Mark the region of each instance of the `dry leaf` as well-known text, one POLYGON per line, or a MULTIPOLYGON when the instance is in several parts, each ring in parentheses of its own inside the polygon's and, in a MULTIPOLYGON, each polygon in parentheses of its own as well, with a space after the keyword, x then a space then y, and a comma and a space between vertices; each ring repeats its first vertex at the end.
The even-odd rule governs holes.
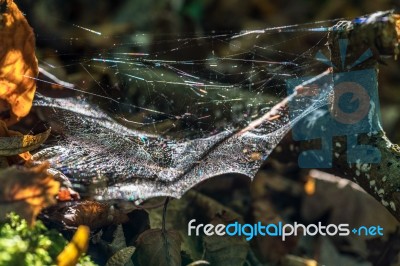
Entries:
MULTIPOLYGON (((360 226, 373 226, 380 225, 384 230, 384 235, 382 238, 387 239, 391 233, 396 232, 399 223, 383 206, 370 195, 365 192, 360 186, 348 180, 321 171, 313 170, 309 172, 315 181, 315 193, 304 197, 301 204, 301 217, 305 222, 312 223, 316 221, 320 221, 323 217, 328 217, 327 223, 332 224, 349 224, 351 228, 356 228, 360 226)), ((378 237, 371 235, 367 236, 350 234, 346 239, 348 244, 344 246, 346 252, 356 254, 361 257, 366 258, 370 253, 365 245, 366 241, 378 237)), ((329 239, 335 244, 339 246, 343 242, 343 238, 338 236, 334 236, 329 239)))
MULTIPOLYGON (((180 200, 171 200, 168 204, 166 219, 165 224, 167 228, 172 228, 179 231, 181 233, 182 241, 181 250, 189 256, 191 260, 199 260, 203 258, 203 238, 193 235, 189 236, 187 233, 187 226, 189 221, 195 217, 210 221, 219 213, 229 220, 237 220, 243 222, 243 217, 230 208, 202 193, 194 190, 189 190, 180 200)), ((153 209, 147 210, 149 214, 150 224, 151 228, 158 228, 162 227, 163 208, 155 208, 153 209)))
POLYGON ((46 130, 46 131, 36 135, 23 135, 22 133, 8 129, 4 121, 0 121, 0 156, 8 156, 6 160, 4 157, 2 159, 0 168, 4 168, 9 165, 16 164, 27 161, 31 159, 31 154, 28 152, 37 148, 47 139, 50 134, 51 129, 46 130))
POLYGON ((85 253, 88 247, 90 231, 89 227, 85 226, 79 226, 73 237, 71 241, 57 257, 57 266, 75 266, 83 253, 85 253))
MULTIPOLYGON (((204 246, 204 259, 212 265, 229 265, 233 266, 238 265, 244 265, 245 263, 249 248, 249 244, 244 237, 238 236, 234 236, 234 237, 226 235, 222 236, 213 235, 209 236, 205 235, 203 236, 204 246)), ((223 214, 221 215, 217 215, 210 223, 214 225, 221 224, 228 224, 233 221, 228 216, 223 214)))
MULTIPOLYGON (((100 231, 101 233, 96 234, 95 238, 95 242, 100 244, 104 250, 106 250, 110 255, 106 265, 111 266, 115 266, 119 265, 126 266, 133 266, 132 260, 130 260, 135 250, 135 247, 127 247, 124 233, 123 228, 121 224, 119 224, 113 233, 113 239, 111 243, 101 239, 102 231, 100 231)), ((93 243, 93 237, 92 240, 93 243)))
POLYGON ((60 188, 60 189, 57 196, 57 200, 60 201, 68 201, 72 200, 71 194, 70 193, 68 189, 66 188, 60 188))
POLYGON ((62 187, 61 187, 58 193, 57 198, 58 201, 66 201, 79 200, 80 198, 79 193, 76 192, 70 188, 62 187))
POLYGON ((126 241, 122 226, 123 225, 119 224, 113 234, 113 239, 111 243, 109 244, 107 244, 109 248, 112 252, 113 254, 122 249, 127 247, 126 245, 126 241))
POLYGON ((64 224, 67 227, 73 228, 82 225, 86 225, 93 229, 99 228, 113 224, 120 224, 130 220, 126 214, 109 204, 92 201, 83 201, 81 202, 76 202, 72 205, 65 205, 59 204, 53 208, 48 210, 48 216, 52 219, 57 220, 64 224))
POLYGON ((0 196, 0 220, 5 218, 7 213, 12 211, 15 212, 23 218, 32 223, 42 209, 56 202, 55 195, 57 195, 59 188, 59 184, 52 176, 47 173, 48 163, 30 168, 12 167, 0 171, 0 181, 1 185, 0 196))
POLYGON ((181 265, 181 242, 182 240, 179 232, 171 230, 164 232, 160 229, 150 229, 145 231, 138 237, 137 242, 137 247, 136 251, 138 264, 142 266, 144 265, 149 266, 176 266, 181 265))
POLYGON ((49 129, 44 132, 40 133, 36 135, 24 135, 16 131, 8 130, 6 126, 3 121, 0 121, 0 156, 12 156, 21 154, 35 149, 39 147, 48 137, 50 133, 51 129, 49 129))
MULTIPOLYGON (((294 181, 284 178, 277 168, 273 171, 269 170, 260 171, 252 183, 251 188, 252 201, 251 205, 252 209, 252 219, 254 222, 258 221, 265 225, 268 224, 286 223, 279 210, 274 199, 274 193, 279 192, 279 193, 286 192, 290 195, 302 195, 303 191, 303 187, 294 181)), ((284 241, 276 237, 271 237, 255 236, 252 242, 252 249, 259 260, 263 263, 269 262, 276 263, 282 260, 285 256, 293 251, 299 240, 299 236, 290 236, 284 241)))
POLYGON ((106 266, 123 266, 127 263, 130 262, 130 259, 133 254, 135 251, 135 247, 131 246, 122 249, 117 252, 107 261, 106 266))
POLYGON ((26 116, 30 110, 36 87, 35 79, 38 74, 38 64, 35 55, 35 40, 33 31, 24 16, 15 3, 11 0, 0 0, 0 5, 6 6, 5 12, 0 15, 0 38, 1 42, 0 47, 0 114, 4 117, 0 117, 9 125, 14 124, 22 117, 26 116))

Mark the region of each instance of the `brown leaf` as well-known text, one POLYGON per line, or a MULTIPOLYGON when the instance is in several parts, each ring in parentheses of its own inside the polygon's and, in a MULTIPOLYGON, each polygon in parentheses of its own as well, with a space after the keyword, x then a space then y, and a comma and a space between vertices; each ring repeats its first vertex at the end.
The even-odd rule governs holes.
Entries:
POLYGON ((36 135, 23 135, 22 133, 8 129, 6 123, 0 119, 0 168, 5 168, 10 165, 22 163, 31 160, 31 154, 28 152, 39 147, 48 137, 50 133, 51 129, 36 135), (6 156, 6 158, 1 156, 6 156))
POLYGON ((4 13, 0 14, 0 38, 1 42, 0 47, 0 114, 8 113, 2 118, 9 125, 13 124, 23 117, 27 115, 30 110, 36 87, 35 79, 38 74, 38 64, 35 55, 35 40, 33 31, 24 16, 15 3, 11 0, 1 0, 0 4, 7 7, 4 13))
MULTIPOLYGON (((190 220, 194 218, 201 218, 207 221, 209 221, 215 218, 216 214, 223 213, 225 218, 229 216, 229 220, 236 220, 243 221, 243 217, 228 207, 211 198, 206 195, 194 190, 189 190, 181 199, 170 201, 168 205, 166 219, 165 223, 167 228, 172 228, 179 231, 181 233, 182 241, 182 251, 186 253, 192 260, 198 260, 202 258, 203 250, 203 243, 202 238, 192 235, 191 236, 187 235, 187 225, 190 220)), ((148 210, 149 214, 151 228, 158 228, 162 227, 162 223, 163 209, 161 208, 148 210)))
POLYGON ((181 238, 179 232, 171 230, 164 232, 160 229, 149 229, 144 232, 138 237, 137 242, 137 247, 136 251, 137 255, 137 260, 139 265, 154 266, 181 266, 181 257, 180 253, 181 247, 181 238))
MULTIPOLYGON (((295 182, 285 178, 280 174, 278 170, 271 171, 269 170, 259 171, 251 185, 252 203, 252 216, 254 222, 260 222, 265 225, 270 224, 276 224, 281 222, 285 225, 285 220, 281 217, 280 212, 273 197, 273 192, 289 192, 293 195, 300 195, 303 191, 303 187, 295 182)), ((252 240, 252 247, 255 254, 261 262, 268 262, 277 263, 284 258, 283 257, 291 252, 297 245, 299 238, 298 236, 289 236, 284 242, 280 238, 257 236, 252 240)))
POLYGON ((57 200, 60 201, 66 201, 79 200, 80 198, 80 197, 79 193, 76 192, 70 188, 62 187, 61 187, 57 196, 57 200))
MULTIPOLYGON (((315 179, 315 193, 305 196, 301 208, 301 215, 305 222, 310 222, 319 221, 329 213, 329 218, 327 222, 331 224, 338 224, 345 223, 349 224, 351 228, 356 228, 362 226, 366 227, 380 225, 384 230, 384 234, 383 238, 387 238, 390 234, 395 232, 399 225, 398 221, 377 201, 356 184, 348 180, 321 171, 313 170, 308 174, 315 179)), ((330 239, 347 252, 356 254, 361 257, 366 257, 370 253, 367 248, 364 242, 379 236, 361 236, 350 234, 345 240, 350 244, 344 245, 340 245, 343 241, 343 237, 334 236, 330 239)))
POLYGON ((0 121, 0 156, 12 156, 17 155, 33 150, 37 148, 47 139, 50 134, 51 129, 49 129, 44 132, 40 133, 36 135, 24 135, 16 131, 8 130, 6 126, 3 121, 0 121))
POLYGON ((48 163, 30 168, 12 167, 0 171, 0 181, 1 185, 0 196, 0 220, 5 219, 6 218, 6 214, 12 211, 15 212, 25 219, 32 223, 42 209, 56 202, 55 197, 57 195, 59 188, 59 183, 55 181, 53 177, 47 173, 48 163))
POLYGON ((115 208, 111 205, 106 203, 102 203, 93 201, 83 201, 81 202, 77 202, 70 206, 64 206, 60 204, 51 209, 48 210, 48 216, 52 219, 59 220, 68 227, 76 227, 80 225, 86 225, 93 229, 99 228, 113 224, 120 224, 125 222, 129 219, 127 215, 121 211, 115 208))

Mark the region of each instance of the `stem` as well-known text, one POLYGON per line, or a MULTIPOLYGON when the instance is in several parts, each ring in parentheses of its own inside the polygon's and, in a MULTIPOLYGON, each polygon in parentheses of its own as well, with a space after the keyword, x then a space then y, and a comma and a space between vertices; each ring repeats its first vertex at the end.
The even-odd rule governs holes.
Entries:
POLYGON ((162 232, 165 233, 166 233, 166 220, 167 208, 169 201, 169 197, 166 197, 164 204, 162 219, 162 232))

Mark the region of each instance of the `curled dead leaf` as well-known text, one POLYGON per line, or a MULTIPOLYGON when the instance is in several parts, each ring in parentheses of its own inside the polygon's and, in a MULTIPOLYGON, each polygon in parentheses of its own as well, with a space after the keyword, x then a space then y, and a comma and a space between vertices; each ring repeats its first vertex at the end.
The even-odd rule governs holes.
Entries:
POLYGON ((56 220, 60 222, 68 228, 74 228, 80 225, 86 225, 93 229, 99 228, 113 224, 120 224, 125 222, 129 219, 127 215, 118 209, 109 204, 92 201, 82 201, 80 202, 70 202, 64 205, 60 203, 54 207, 47 210, 47 216, 51 217, 51 220, 56 220))
POLYGON ((50 134, 51 129, 49 129, 44 132, 40 133, 36 135, 24 135, 18 132, 12 131, 4 127, 5 125, 0 120, 0 136, 6 136, 4 137, 0 137, 0 156, 12 156, 17 155, 33 150, 37 148, 47 139, 50 134))
POLYGON ((23 14, 12 0, 2 0, 1 3, 7 7, 4 12, 0 15, 0 37, 1 41, 0 48, 0 110, 1 118, 9 125, 13 124, 23 117, 27 115, 31 108, 34 95, 36 88, 36 84, 35 79, 38 74, 38 64, 35 55, 35 40, 33 31, 23 14))
POLYGON ((40 165, 29 168, 15 167, 11 167, 0 171, 0 181, 1 185, 0 194, 0 220, 6 219, 6 214, 12 211, 15 212, 23 218, 32 223, 42 209, 55 203, 56 202, 55 197, 57 195, 59 188, 59 184, 52 176, 47 173, 48 164, 45 163, 40 165))
POLYGON ((50 134, 51 129, 46 130, 46 131, 36 135, 24 135, 18 131, 9 130, 5 122, 0 119, 0 168, 4 168, 10 165, 17 164, 31 160, 31 154, 28 152, 37 148, 47 139, 50 134), (6 156, 6 158, 1 156, 6 156))

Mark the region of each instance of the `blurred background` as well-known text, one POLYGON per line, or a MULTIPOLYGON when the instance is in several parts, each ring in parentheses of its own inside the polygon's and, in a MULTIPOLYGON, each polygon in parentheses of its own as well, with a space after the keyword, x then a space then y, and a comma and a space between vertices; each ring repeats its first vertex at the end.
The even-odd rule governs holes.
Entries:
MULTIPOLYGON (((246 30, 262 29, 287 25, 304 24, 304 27, 321 26, 325 24, 311 24, 316 21, 326 21, 344 18, 348 19, 382 10, 396 9, 399 3, 395 1, 267 1, 260 0, 244 1, 209 1, 205 0, 137 1, 71 1, 65 2, 20 0, 18 3, 37 34, 37 53, 41 65, 59 78, 77 85, 86 90, 99 89, 99 82, 106 89, 109 96, 116 98, 130 94, 128 101, 132 101, 136 104, 150 106, 152 102, 142 98, 143 88, 149 84, 127 85, 128 81, 117 77, 116 71, 99 64, 91 67, 88 62, 97 56, 101 58, 121 58, 123 53, 142 53, 151 55, 152 59, 177 60, 203 60, 216 56, 221 58, 243 53, 241 59, 273 59, 290 61, 294 58, 289 52, 295 53, 307 49, 315 51, 323 46, 323 41, 316 46, 321 36, 304 33, 263 35, 251 38, 228 41, 224 39, 217 40, 219 35, 236 34, 246 30), (82 27, 103 33, 100 36, 78 27, 82 27), (254 47, 262 48, 255 51, 254 47), (82 69, 84 63, 86 70, 82 69)), ((382 61, 379 78, 384 128, 393 141, 400 140, 398 131, 400 114, 397 107, 399 96, 397 86, 399 79, 397 61, 391 59, 382 61)), ((251 78, 238 74, 253 66, 249 62, 238 63, 239 67, 233 74, 227 69, 236 62, 219 63, 218 71, 226 73, 215 78, 219 82, 237 83, 244 88, 249 82, 264 81, 269 77, 249 73, 251 78)), ((197 75, 202 78, 214 80, 209 69, 202 70, 183 66, 187 72, 197 75)), ((264 93, 272 93, 283 92, 282 88, 273 83, 259 89, 264 93)), ((176 114, 180 114, 184 111, 176 100, 176 114)), ((156 101, 159 109, 163 101, 156 101)))
MULTIPOLYGON (((302 35, 299 31, 288 35, 277 34, 245 39, 242 43, 217 41, 213 42, 211 37, 204 40, 201 36, 214 36, 239 33, 243 31, 345 18, 352 18, 382 10, 400 8, 400 2, 393 0, 359 1, 338 0, 334 1, 298 0, 269 1, 263 0, 169 0, 133 1, 124 0, 106 1, 79 0, 63 1, 39 0, 18 0, 17 4, 26 15, 37 36, 37 56, 41 66, 62 80, 72 83, 89 92, 98 91, 100 86, 112 98, 130 101, 143 106, 162 104, 151 95, 141 98, 145 92, 140 82, 133 86, 126 80, 117 76, 116 71, 99 65, 92 66, 89 61, 99 55, 109 54, 115 61, 123 53, 144 53, 167 60, 178 60, 188 58, 192 60, 203 60, 216 54, 221 57, 250 50, 255 46, 274 46, 274 55, 277 60, 293 60, 287 51, 297 54, 296 49, 307 47, 313 49, 319 39, 307 36, 292 41, 291 37, 302 35), (284 46, 286 52, 283 56, 276 52, 284 46), (178 39, 187 40, 182 50, 178 39), (87 29, 101 33, 100 37, 87 29)), ((251 265, 313 265, 314 261, 326 265, 400 265, 399 253, 400 241, 397 222, 382 206, 353 183, 318 171, 310 172, 299 169, 294 163, 283 163, 277 160, 269 159, 251 184, 247 178, 230 175, 213 178, 198 186, 193 190, 218 202, 218 206, 238 213, 245 221, 275 222, 279 221, 313 223, 320 221, 324 223, 348 223, 354 225, 380 225, 385 228, 385 236, 381 238, 361 237, 336 238, 332 237, 294 237, 285 242, 271 238, 255 238, 250 242, 251 249, 246 258, 251 265)), ((379 90, 383 126, 392 142, 400 143, 400 62, 388 57, 381 62, 379 77, 379 90)), ((243 77, 224 75, 211 78, 209 70, 190 67, 186 67, 184 71, 218 82, 239 84, 246 88, 247 83, 242 83, 243 77)), ((193 215, 193 206, 177 204, 176 211, 170 214, 171 221, 193 215)), ((199 128, 212 132, 218 126, 200 125, 188 119, 182 127, 199 128)), ((155 106, 167 112, 181 114, 188 111, 178 105, 173 108, 167 102, 164 106, 155 106)), ((263 93, 281 96, 282 91, 273 86, 267 90, 259 86, 263 93)), ((70 96, 74 92, 55 89, 47 93, 59 96, 70 96)), ((137 115, 129 115, 129 110, 120 110, 127 118, 141 122, 147 122, 137 115)), ((100 262, 104 259, 94 244, 91 250, 94 257, 100 262)), ((34 115, 25 119, 25 124, 32 128, 38 118, 34 115)), ((167 132, 172 125, 166 123, 157 128, 156 133, 167 132)), ((96 99, 96 103, 115 112, 115 107, 96 99)), ((228 62, 218 70, 228 72, 232 62, 228 62)), ((269 56, 268 51, 258 51, 256 55, 269 56)), ((38 82, 39 89, 47 89, 45 84, 38 82)), ((130 232, 130 241, 135 242, 135 234, 130 232)), ((136 229, 144 225, 138 225, 143 219, 133 224, 136 229)), ((238 66, 247 69, 249 61, 238 66)), ((187 255, 186 262, 190 262, 194 259, 187 255)), ((166 117, 150 117, 160 121, 166 117)), ((168 86, 165 91, 175 91, 168 86)), ((198 208, 206 208, 200 202, 198 208)), ((264 76, 253 79, 265 80, 264 76)), ((247 60, 250 53, 244 53, 247 60)), ((204 216, 198 219, 212 219, 204 216)), ((287 149, 278 145, 277 149, 287 149)), ((181 202, 189 199, 184 197, 181 202)))

